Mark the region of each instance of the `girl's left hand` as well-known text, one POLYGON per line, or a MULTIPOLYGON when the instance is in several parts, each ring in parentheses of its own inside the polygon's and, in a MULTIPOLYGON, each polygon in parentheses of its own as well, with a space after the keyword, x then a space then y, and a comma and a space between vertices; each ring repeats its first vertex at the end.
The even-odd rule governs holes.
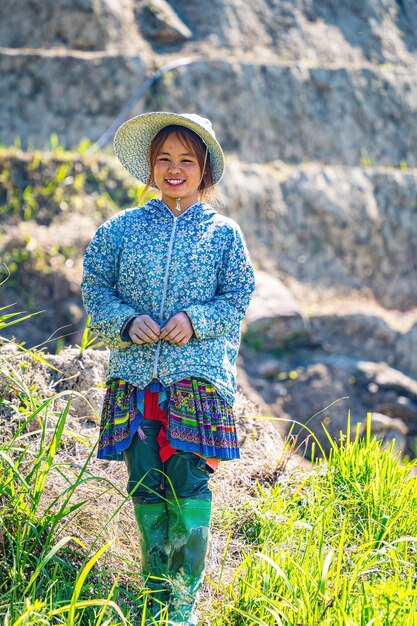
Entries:
POLYGON ((181 346, 187 344, 193 334, 193 329, 189 317, 184 311, 181 311, 174 315, 161 330, 159 337, 160 340, 168 341, 172 344, 181 346))

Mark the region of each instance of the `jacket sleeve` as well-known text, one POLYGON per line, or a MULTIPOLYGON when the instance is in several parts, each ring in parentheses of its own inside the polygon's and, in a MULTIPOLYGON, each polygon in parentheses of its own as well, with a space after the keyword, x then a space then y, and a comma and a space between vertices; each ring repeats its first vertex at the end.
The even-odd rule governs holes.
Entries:
POLYGON ((100 335, 105 343, 111 348, 122 348, 127 347, 131 344, 130 339, 126 341, 122 339, 122 333, 126 325, 137 313, 132 307, 123 303, 117 293, 116 287, 117 279, 117 255, 114 242, 111 236, 111 228, 106 224, 100 227, 88 246, 84 258, 84 270, 81 289, 85 310, 92 320, 91 328, 100 335))
POLYGON ((244 238, 240 228, 236 225, 231 242, 223 257, 223 263, 218 275, 217 293, 213 299, 203 304, 193 304, 183 309, 189 317, 197 340, 213 339, 228 334, 232 327, 243 319, 245 315, 255 288, 254 272, 244 238))

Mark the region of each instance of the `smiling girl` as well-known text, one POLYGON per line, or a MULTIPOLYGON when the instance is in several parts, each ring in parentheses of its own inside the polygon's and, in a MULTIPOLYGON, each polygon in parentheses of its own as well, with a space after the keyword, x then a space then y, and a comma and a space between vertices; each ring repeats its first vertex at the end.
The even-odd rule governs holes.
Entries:
POLYGON ((242 233, 235 221, 220 214, 206 202, 224 172, 224 156, 209 120, 196 115, 155 112, 140 115, 123 124, 116 133, 114 144, 116 155, 127 170, 145 184, 144 194, 151 185, 160 191, 161 199, 155 199, 140 207, 120 212, 100 227, 86 250, 82 288, 85 309, 92 319, 91 326, 111 348, 106 393, 103 407, 98 448, 98 458, 125 461, 128 473, 128 491, 132 499, 140 537, 142 573, 152 598, 147 610, 152 618, 169 614, 169 624, 195 624, 194 603, 203 578, 211 510, 211 492, 208 485, 209 477, 221 461, 239 458, 233 405, 236 391, 236 362, 240 340, 240 323, 246 312, 254 287, 254 274, 242 233))

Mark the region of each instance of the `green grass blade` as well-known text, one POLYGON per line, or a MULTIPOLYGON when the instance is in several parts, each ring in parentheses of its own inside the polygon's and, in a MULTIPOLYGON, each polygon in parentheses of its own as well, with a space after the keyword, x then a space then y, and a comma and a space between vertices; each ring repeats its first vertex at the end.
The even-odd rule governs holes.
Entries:
POLYGON ((81 572, 78 576, 74 587, 74 591, 71 599, 67 623, 67 626, 74 626, 75 617, 78 599, 82 590, 85 581, 89 573, 95 564, 98 560, 107 550, 111 544, 108 542, 98 550, 89 560, 81 572))
POLYGON ((76 537, 72 536, 68 536, 61 539, 45 556, 38 564, 31 577, 24 591, 24 595, 27 595, 42 570, 45 566, 56 554, 60 549, 71 541, 73 541, 79 545, 84 549, 86 549, 85 545, 76 537))

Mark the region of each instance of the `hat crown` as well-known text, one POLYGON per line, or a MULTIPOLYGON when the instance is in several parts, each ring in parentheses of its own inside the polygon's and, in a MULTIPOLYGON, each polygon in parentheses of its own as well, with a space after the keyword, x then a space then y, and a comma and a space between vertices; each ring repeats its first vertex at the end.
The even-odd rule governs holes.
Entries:
POLYGON ((213 129, 212 125, 209 119, 202 117, 197 114, 195 114, 181 113, 180 116, 186 118, 202 127, 214 137, 215 137, 215 133, 213 129))

